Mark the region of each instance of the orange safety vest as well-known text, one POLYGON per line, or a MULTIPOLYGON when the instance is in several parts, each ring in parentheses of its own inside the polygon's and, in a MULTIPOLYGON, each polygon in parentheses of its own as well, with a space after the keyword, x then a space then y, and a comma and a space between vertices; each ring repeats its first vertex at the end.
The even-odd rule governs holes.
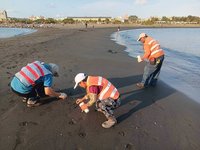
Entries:
POLYGON ((100 100, 104 100, 108 98, 113 98, 111 99, 117 100, 119 97, 119 93, 118 91, 112 83, 111 83, 106 79, 100 76, 88 76, 87 83, 87 92, 89 91, 89 87, 93 85, 97 86, 101 86, 103 87, 101 91, 98 95, 98 99, 100 100))
MULTIPOLYGON (((164 51, 160 48, 160 44, 157 42, 159 41, 157 41, 151 37, 148 36, 145 40, 144 46, 145 45, 149 45, 150 50, 151 52, 148 58, 150 61, 151 59, 152 58, 157 58, 163 55, 164 55, 164 51)), ((145 51, 145 48, 144 49, 145 51)))

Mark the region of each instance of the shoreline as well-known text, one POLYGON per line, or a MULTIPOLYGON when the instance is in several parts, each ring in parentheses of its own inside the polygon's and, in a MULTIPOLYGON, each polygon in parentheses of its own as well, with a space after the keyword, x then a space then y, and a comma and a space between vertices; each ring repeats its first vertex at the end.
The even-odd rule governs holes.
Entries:
MULTIPOLYGON (((43 29, 41 30, 48 29, 81 29, 86 30, 102 28, 116 28, 116 32, 119 25, 122 28, 132 29, 131 28, 135 29, 152 28, 200 28, 200 25, 193 24, 179 25, 164 25, 160 24, 154 25, 146 25, 128 24, 89 24, 87 29, 86 27, 85 29, 85 25, 81 24, 63 24, 65 25, 57 24, 39 24, 34 27, 30 26, 18 26, 14 25, 6 26, 1 26, 1 24, 0 23, 0 28, 8 28, 25 29, 29 29, 36 30, 35 32, 29 33, 28 34, 31 34, 38 31, 37 30, 38 30, 43 29)), ((20 35, 16 35, 16 36, 9 37, 7 38, 12 38, 18 36, 22 36, 20 35)), ((21 35, 23 36, 26 35, 28 35, 26 34, 21 35)), ((5 38, 0 38, 0 39, 4 39, 5 38)))
POLYGON ((1 97, 0 104, 0 149, 4 150, 15 149, 83 149, 93 149, 136 149, 147 150, 156 149, 175 150, 189 149, 194 150, 200 148, 199 138, 200 134, 199 128, 200 124, 199 114, 200 112, 200 105, 192 101, 184 95, 160 81, 156 87, 143 90, 139 90, 134 86, 142 78, 143 68, 143 64, 138 64, 136 60, 128 56, 124 50, 124 46, 120 46, 110 39, 110 35, 117 30, 114 28, 106 28, 90 29, 86 30, 82 28, 76 29, 59 29, 51 28, 47 29, 42 29, 37 32, 24 36, 0 40, 1 53, 0 58, 1 74, 0 83, 0 93, 1 97), (40 106, 32 109, 27 108, 21 101, 22 100, 9 90, 9 82, 14 74, 26 64, 34 60, 41 60, 47 62, 55 62, 59 65, 61 70, 59 78, 55 79, 55 89, 65 91, 69 96, 68 100, 63 101, 52 98, 48 100, 46 104, 40 106), (103 115, 94 111, 94 107, 90 107, 90 112, 87 114, 82 113, 75 103, 75 99, 81 96, 82 89, 73 90, 74 82, 74 76, 80 72, 84 72, 90 75, 101 75, 109 79, 119 90, 121 94, 122 105, 114 111, 119 123, 114 127, 107 130, 102 128, 101 123, 106 120, 103 115))
POLYGON ((2 36, 1 34, 0 39, 5 39, 14 37, 23 36, 34 33, 35 32, 37 32, 37 29, 23 28, 0 28, 1 29, 17 29, 18 31, 18 33, 14 32, 16 33, 13 33, 13 35, 9 35, 8 37, 8 35, 3 37, 2 36))
MULTIPOLYGON (((191 86, 191 85, 187 83, 182 83, 179 79, 178 81, 177 75, 172 74, 171 76, 168 76, 162 72, 165 71, 165 73, 167 73, 165 69, 169 69, 164 67, 161 72, 160 79, 161 80, 167 84, 169 86, 179 91, 189 97, 193 100, 199 103, 200 103, 199 98, 198 90, 200 90, 197 87, 195 88, 191 86), (193 92, 187 92, 191 90, 193 92)), ((112 40, 116 43, 120 45, 125 46, 125 47, 124 51, 128 54, 127 55, 133 58, 137 58, 135 53, 139 54, 137 53, 139 52, 134 52, 129 50, 134 49, 134 47, 130 44, 130 40, 125 38, 122 36, 120 36, 120 32, 129 31, 131 30, 122 30, 124 31, 119 31, 119 33, 115 32, 111 35, 111 40, 112 40)), ((164 59, 170 59, 167 57, 171 57, 173 56, 168 56, 164 59)), ((193 54, 191 54, 189 55, 194 55, 195 57, 199 57, 193 54)), ((148 28, 144 28, 144 30, 146 29, 150 30, 148 28)), ((150 28, 153 30, 154 30, 154 28, 150 28)), ((131 40, 133 38, 132 36, 131 40)), ((183 78, 186 79, 188 78, 183 78)), ((188 82, 187 79, 186 81, 188 82)), ((158 29, 157 27, 156 29, 158 29)), ((135 30, 134 28, 133 30, 135 30)), ((167 63, 169 63, 168 61, 167 63)), ((138 47, 137 48, 138 50, 138 47)))

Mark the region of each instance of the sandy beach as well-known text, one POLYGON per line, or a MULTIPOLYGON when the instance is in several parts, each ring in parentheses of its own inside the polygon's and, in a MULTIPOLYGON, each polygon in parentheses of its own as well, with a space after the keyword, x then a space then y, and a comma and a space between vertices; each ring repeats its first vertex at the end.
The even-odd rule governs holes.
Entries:
MULTIPOLYGON (((200 120, 199 116, 200 112, 200 105, 179 92, 160 81, 156 87, 140 90, 137 89, 135 85, 142 78, 144 63, 137 64, 136 59, 129 57, 127 53, 123 51, 125 48, 110 40, 110 35, 118 29, 116 28, 90 28, 89 29, 79 28, 70 29, 66 28, 57 28, 39 29, 38 32, 24 36, 15 37, 7 39, 0 39, 0 97, 0 150, 42 150, 46 149, 51 150, 196 150, 200 149, 200 120), (35 60, 56 63, 60 66, 60 77, 54 79, 54 88, 58 91, 65 91, 69 96, 66 100, 59 100, 55 98, 45 98, 43 105, 33 108, 28 108, 22 102, 21 98, 12 93, 10 89, 9 84, 14 74, 27 64, 35 60), (84 90, 81 89, 73 90, 75 75, 80 72, 84 72, 90 75, 100 75, 110 80, 119 90, 121 94, 122 105, 114 111, 118 121, 118 124, 108 130, 101 127, 101 123, 106 120, 103 114, 96 112, 92 106, 88 114, 82 113, 80 109, 75 103, 76 98, 84 95, 84 90)), ((121 30, 130 29, 121 27, 121 30)))

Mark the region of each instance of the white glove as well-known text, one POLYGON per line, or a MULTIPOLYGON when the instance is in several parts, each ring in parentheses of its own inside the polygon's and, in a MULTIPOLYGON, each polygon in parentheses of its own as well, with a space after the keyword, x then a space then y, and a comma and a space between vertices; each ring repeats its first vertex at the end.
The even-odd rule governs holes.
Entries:
POLYGON ((65 93, 59 93, 62 94, 58 97, 62 99, 63 99, 63 100, 67 98, 67 94, 65 93))
POLYGON ((140 55, 138 55, 137 58, 137 60, 139 63, 143 61, 142 60, 140 55))

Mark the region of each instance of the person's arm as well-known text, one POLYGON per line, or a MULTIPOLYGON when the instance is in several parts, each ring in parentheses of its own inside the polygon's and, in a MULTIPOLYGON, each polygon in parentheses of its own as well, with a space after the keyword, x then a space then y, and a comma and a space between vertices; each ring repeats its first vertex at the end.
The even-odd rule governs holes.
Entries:
POLYGON ((54 88, 51 88, 53 81, 53 77, 50 73, 49 75, 44 76, 44 87, 45 95, 47 95, 53 97, 57 97, 62 99, 66 99, 67 95, 64 93, 56 92, 52 89, 54 88))
POLYGON ((81 99, 77 99, 76 103, 78 104, 83 101, 87 99, 89 99, 89 102, 87 104, 88 107, 92 106, 96 101, 99 93, 100 92, 98 86, 90 86, 89 89, 89 93, 82 98, 81 99))
POLYGON ((78 104, 87 99, 88 99, 88 95, 86 94, 85 96, 76 100, 77 105, 78 104))
POLYGON ((89 95, 89 99, 90 99, 88 103, 87 104, 88 107, 92 106, 97 100, 97 94, 91 93, 89 95))
POLYGON ((50 87, 46 87, 44 88, 45 94, 46 95, 53 97, 59 97, 61 94, 57 92, 56 92, 50 87))
POLYGON ((64 99, 68 96, 64 93, 55 92, 51 87, 46 87, 44 88, 45 94, 46 95, 53 97, 57 97, 63 99, 64 99))

